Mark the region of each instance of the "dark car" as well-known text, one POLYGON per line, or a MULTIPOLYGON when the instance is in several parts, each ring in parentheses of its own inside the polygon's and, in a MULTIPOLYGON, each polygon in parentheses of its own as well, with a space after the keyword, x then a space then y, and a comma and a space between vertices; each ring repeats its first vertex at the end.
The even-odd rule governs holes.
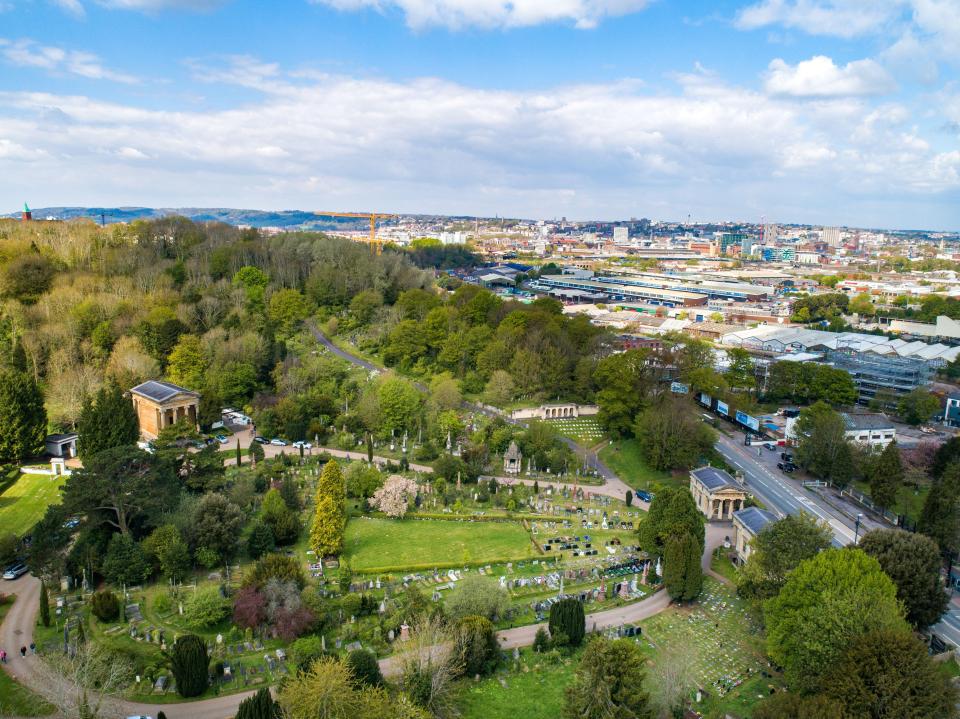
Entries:
POLYGON ((793 461, 793 457, 791 453, 787 452, 782 452, 780 456, 781 459, 785 462, 791 462, 793 461))
POLYGON ((796 467, 791 463, 785 463, 781 462, 777 464, 778 469, 779 469, 786 473, 792 473, 796 467))
POLYGON ((261 444, 268 444, 271 442, 264 437, 258 435, 254 437, 254 441, 255 441, 261 444))
POLYGON ((640 500, 648 503, 652 501, 653 496, 650 492, 643 490, 636 490, 635 493, 636 498, 640 500))

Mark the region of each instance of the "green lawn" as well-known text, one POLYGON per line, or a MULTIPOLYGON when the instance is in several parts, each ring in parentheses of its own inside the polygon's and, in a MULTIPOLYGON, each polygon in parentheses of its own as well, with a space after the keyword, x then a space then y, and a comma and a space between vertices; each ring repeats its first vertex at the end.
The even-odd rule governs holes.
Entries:
MULTIPOLYGON (((35 694, 18 683, 5 672, 0 669, 0 716, 17 716, 26 717, 45 716, 53 713, 54 707, 35 694)), ((0 624, 12 604, 12 596, 9 601, 0 605, 0 624)))
POLYGON ((457 706, 463 719, 487 719, 505 717, 513 717, 525 719, 554 719, 561 716, 564 702, 564 688, 570 683, 579 660, 579 655, 562 660, 557 664, 550 663, 528 650, 521 653, 521 671, 502 670, 492 677, 475 684, 465 684, 457 706))
POLYGON ((354 518, 348 523, 345 539, 345 553, 353 570, 363 572, 380 572, 462 566, 468 564, 487 563, 525 559, 537 555, 526 530, 517 522, 482 522, 431 520, 397 520, 373 518, 354 518))
MULTIPOLYGON (((918 488, 911 486, 903 485, 897 495, 897 501, 892 510, 900 515, 905 515, 913 524, 918 521, 929 490, 929 486, 918 488)), ((870 497, 870 487, 868 482, 856 480, 853 484, 856 489, 866 495, 870 497)))
POLYGON ((732 582, 735 585, 737 581, 737 569, 727 555, 727 551, 720 547, 714 553, 711 560, 711 569, 732 582))
POLYGON ((655 492, 660 488, 673 487, 687 487, 689 483, 689 476, 685 473, 674 477, 671 473, 653 469, 649 467, 641 454, 638 442, 634 439, 616 440, 598 452, 600 460, 605 464, 622 480, 635 489, 643 489, 655 492))
POLYGON ((22 474, 19 479, 0 495, 0 527, 5 532, 13 532, 19 536, 29 531, 44 514, 49 505, 60 502, 61 478, 54 478, 48 475, 22 474))

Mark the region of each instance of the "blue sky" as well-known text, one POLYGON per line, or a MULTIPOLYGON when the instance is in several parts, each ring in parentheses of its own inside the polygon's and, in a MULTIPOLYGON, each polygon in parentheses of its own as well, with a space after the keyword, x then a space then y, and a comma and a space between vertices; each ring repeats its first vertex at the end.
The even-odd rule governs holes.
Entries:
POLYGON ((909 228, 960 229, 960 0, 764 0, 716 3, 620 0, 287 0, 272 3, 220 0, 0 0, 0 207, 67 205, 209 206, 338 209, 570 218, 739 219, 909 228))

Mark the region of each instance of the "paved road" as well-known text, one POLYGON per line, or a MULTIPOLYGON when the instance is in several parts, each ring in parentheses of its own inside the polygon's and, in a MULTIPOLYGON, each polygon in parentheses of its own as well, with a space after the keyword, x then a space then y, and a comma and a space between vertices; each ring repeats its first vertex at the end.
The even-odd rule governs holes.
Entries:
MULTIPOLYGON (((732 439, 720 433, 716 446, 717 449, 731 465, 742 471, 748 488, 778 517, 806 512, 815 516, 828 524, 834 535, 834 541, 837 546, 844 546, 853 542, 855 534, 854 521, 825 502, 821 497, 803 488, 801 481, 784 474, 775 468, 775 454, 761 447, 758 457, 758 446, 746 447, 739 438, 732 439)), ((864 517, 861 524, 860 535, 877 524, 864 517)))

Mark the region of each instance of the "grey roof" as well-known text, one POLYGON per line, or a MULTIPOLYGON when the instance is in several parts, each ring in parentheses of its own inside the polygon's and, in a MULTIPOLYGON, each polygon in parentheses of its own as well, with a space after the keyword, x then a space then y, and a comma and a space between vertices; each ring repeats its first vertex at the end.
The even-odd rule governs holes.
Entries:
POLYGON ((691 474, 705 487, 709 490, 716 490, 725 487, 738 487, 731 475, 722 469, 707 466, 691 471, 691 474))
POLYGON ((885 416, 881 414, 848 414, 844 413, 843 418, 848 431, 884 429, 894 429, 894 424, 885 416))
POLYGON ((179 394, 184 393, 197 396, 197 393, 169 382, 157 380, 149 380, 131 389, 130 391, 157 402, 164 402, 179 394))
POLYGON ((63 443, 76 440, 78 437, 78 433, 55 433, 46 435, 45 442, 58 443, 63 443))
POLYGON ((771 512, 755 507, 750 507, 735 511, 733 516, 741 522, 752 534, 756 535, 767 525, 777 521, 775 516, 771 512))

